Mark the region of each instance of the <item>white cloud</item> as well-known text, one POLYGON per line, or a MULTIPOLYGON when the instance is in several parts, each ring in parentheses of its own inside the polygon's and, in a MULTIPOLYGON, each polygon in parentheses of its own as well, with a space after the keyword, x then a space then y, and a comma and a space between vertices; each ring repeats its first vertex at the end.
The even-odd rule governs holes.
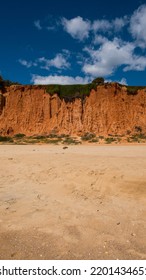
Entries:
POLYGON ((89 20, 83 20, 83 18, 79 16, 75 18, 69 20, 65 18, 62 18, 62 24, 64 28, 65 31, 70 34, 73 38, 78 39, 81 41, 82 41, 87 38, 88 38, 91 25, 89 20))
POLYGON ((127 16, 122 17, 124 18, 115 18, 115 19, 110 21, 105 19, 101 19, 101 20, 98 19, 93 22, 92 27, 91 29, 93 33, 93 37, 92 44, 95 45, 101 45, 106 42, 109 41, 109 38, 116 36, 114 35, 120 32, 124 26, 128 23, 128 19, 127 16), (104 33, 104 37, 103 35, 104 33), (106 37, 105 35, 106 33, 106 37))
POLYGON ((126 78, 122 77, 124 78, 121 78, 121 80, 114 80, 114 81, 110 79, 106 79, 105 82, 106 83, 116 82, 123 85, 128 85, 126 78))
POLYGON ((99 45, 104 43, 109 40, 107 39, 108 38, 101 35, 95 35, 94 40, 93 38, 93 43, 94 45, 98 45, 99 43, 99 45))
POLYGON ((37 66, 37 63, 34 62, 34 64, 32 61, 28 61, 21 59, 18 60, 20 64, 28 68, 32 67, 33 66, 37 66))
POLYGON ((24 60, 25 59, 20 59, 18 60, 20 64, 28 68, 32 67, 33 66, 40 66, 40 68, 48 70, 52 67, 56 68, 60 70, 64 69, 68 69, 70 66, 70 62, 69 64, 68 60, 70 56, 70 52, 68 50, 64 49, 62 50, 62 54, 60 53, 56 54, 56 56, 52 59, 48 59, 44 57, 39 58, 34 61, 35 62, 24 60))
POLYGON ((32 82, 35 84, 64 84, 68 85, 66 84, 84 84, 89 83, 89 79, 88 77, 82 78, 84 77, 75 76, 77 77, 65 76, 52 75, 46 76, 41 76, 33 74, 32 78, 32 82))
POLYGON ((116 38, 112 41, 106 41, 101 45, 99 49, 96 50, 91 48, 87 48, 83 49, 89 54, 89 59, 85 61, 85 62, 82 69, 84 73, 85 73, 94 77, 97 76, 108 76, 113 74, 117 68, 117 67, 124 66, 124 70, 125 72, 131 70, 138 70, 136 71, 144 70, 146 67, 146 57, 142 56, 138 56, 134 54, 135 47, 134 44, 128 42, 124 42, 116 38))
POLYGON ((40 23, 40 20, 38 20, 34 21, 34 23, 35 26, 38 30, 42 30, 42 27, 40 23))
POLYGON ((67 49, 62 49, 62 53, 63 53, 69 57, 71 54, 71 52, 67 49))
POLYGON ((126 16, 122 18, 115 18, 114 20, 110 21, 105 19, 99 20, 99 19, 94 21, 92 25, 92 29, 95 33, 98 32, 103 32, 103 33, 112 31, 117 32, 118 32, 126 25, 128 21, 126 16))
POLYGON ((69 68, 70 66, 70 65, 67 61, 65 57, 61 54, 57 54, 55 58, 50 60, 50 66, 52 66, 60 69, 63 68, 69 68))
POLYGON ((118 83, 124 85, 128 85, 126 78, 123 77, 122 79, 117 81, 118 83))
MULTIPOLYGON (((90 20, 78 16, 71 19, 68 19, 64 17, 57 22, 57 20, 53 18, 49 18, 48 28, 46 24, 46 29, 51 30, 57 29, 60 23, 62 25, 62 29, 75 39, 76 39, 82 42, 90 36, 92 47, 88 44, 84 50, 87 53, 76 53, 76 63, 82 67, 84 74, 93 78, 97 76, 102 76, 107 77, 114 74, 116 70, 120 67, 124 72, 133 70, 138 71, 142 71, 146 69, 146 57, 144 51, 137 47, 139 46, 145 48, 146 44, 146 5, 142 5, 135 11, 131 17, 126 16, 114 18, 109 20, 105 18, 101 19, 97 19, 91 22, 90 20), (123 34, 119 32, 126 26, 131 35, 129 37, 127 42, 117 38, 115 38, 123 34)), ((50 75, 45 77, 33 75, 34 82, 39 81, 42 83, 65 83, 84 83, 85 79, 88 83, 88 78, 66 76, 62 76, 61 70, 66 70, 70 68, 70 63, 71 53, 67 50, 62 50, 52 58, 41 57, 33 62, 19 59, 19 62, 23 65, 28 68, 37 64, 41 68, 49 70, 55 67, 57 75, 50 75)), ((37 29, 42 30, 42 21, 37 20, 34 23, 37 29)), ((119 83, 128 83, 123 77, 119 83)), ((72 61, 75 56, 75 52, 72 52, 72 61)))
POLYGON ((115 31, 115 32, 119 32, 128 22, 128 20, 127 16, 122 17, 124 18, 116 18, 112 21, 113 27, 115 31))
POLYGON ((100 32, 99 31, 103 32, 107 32, 107 31, 111 30, 112 26, 112 24, 107 20, 95 20, 93 23, 92 28, 94 32, 98 32, 96 31, 100 32))
POLYGON ((133 59, 132 57, 131 61, 128 66, 127 66, 122 70, 126 71, 124 72, 132 70, 141 71, 145 70, 146 66, 146 57, 144 56, 138 56, 133 54, 133 59))
POLYGON ((133 14, 130 21, 130 26, 129 30, 132 35, 134 39, 136 39, 140 46, 145 48, 146 40, 146 5, 143 5, 139 7, 133 14))
POLYGON ((41 68, 48 70, 51 68, 49 67, 54 67, 58 69, 66 69, 70 67, 70 63, 67 61, 68 57, 68 54, 67 53, 65 54, 64 55, 59 53, 60 54, 56 54, 56 56, 52 59, 50 59, 50 60, 43 57, 38 59, 38 62, 42 64, 41 68))
POLYGON ((49 31, 53 31, 57 28, 54 26, 49 26, 45 28, 49 31))

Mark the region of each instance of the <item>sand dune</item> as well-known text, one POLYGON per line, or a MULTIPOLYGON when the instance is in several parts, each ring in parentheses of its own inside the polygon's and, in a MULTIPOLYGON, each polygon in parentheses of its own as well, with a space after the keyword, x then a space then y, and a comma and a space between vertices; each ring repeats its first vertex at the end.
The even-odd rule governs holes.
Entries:
POLYGON ((45 145, 25 146, 10 146, 2 145, 0 151, 0 259, 146 259, 146 146, 69 146, 68 149, 63 149, 63 146, 49 146, 45 145))

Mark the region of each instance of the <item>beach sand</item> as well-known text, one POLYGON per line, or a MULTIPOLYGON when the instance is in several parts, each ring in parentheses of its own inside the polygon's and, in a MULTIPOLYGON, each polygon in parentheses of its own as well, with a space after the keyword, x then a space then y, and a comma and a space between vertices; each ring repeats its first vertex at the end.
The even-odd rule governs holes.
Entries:
POLYGON ((104 146, 91 146, 87 145, 75 146, 70 146, 64 150, 62 145, 55 146, 47 145, 0 145, 0 259, 116 259, 146 259, 146 146, 139 145, 135 146, 114 146, 110 145, 104 146))

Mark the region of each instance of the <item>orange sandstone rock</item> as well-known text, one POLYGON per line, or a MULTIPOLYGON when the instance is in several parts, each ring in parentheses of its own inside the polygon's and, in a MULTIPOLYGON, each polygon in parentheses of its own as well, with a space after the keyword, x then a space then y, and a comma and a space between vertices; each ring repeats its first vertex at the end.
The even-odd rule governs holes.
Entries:
POLYGON ((25 135, 44 134, 48 134, 53 131, 60 134, 65 133, 65 134, 80 135, 84 134, 86 132, 92 132, 98 135, 117 134, 127 134, 127 131, 135 132, 135 127, 140 127, 143 133, 146 133, 146 93, 145 89, 138 90, 137 95, 128 95, 126 87, 121 87, 117 84, 113 83, 114 84, 107 84, 98 86, 96 90, 92 90, 89 96, 82 100, 78 98, 68 102, 61 98, 56 94, 52 96, 46 92, 45 88, 38 86, 21 86, 15 85, 8 87, 5 93, 0 95, 0 135, 13 135, 19 133, 24 133, 25 135))

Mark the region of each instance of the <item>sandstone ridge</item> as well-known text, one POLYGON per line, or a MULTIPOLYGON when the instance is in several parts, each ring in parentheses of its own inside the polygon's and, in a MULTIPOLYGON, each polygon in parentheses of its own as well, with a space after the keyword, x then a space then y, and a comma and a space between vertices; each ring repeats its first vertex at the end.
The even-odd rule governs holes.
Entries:
POLYGON ((45 87, 37 86, 32 86, 12 85, 6 88, 5 92, 0 94, 0 135, 14 135, 18 133, 22 133, 26 135, 38 135, 51 133, 52 131, 58 134, 82 135, 86 132, 91 132, 97 135, 114 135, 118 134, 123 135, 127 134, 128 132, 135 133, 138 128, 144 133, 146 133, 146 89, 139 89, 136 94, 129 94, 127 88, 114 83, 96 86, 97 88, 91 90, 89 96, 82 98, 74 98, 69 101, 63 98, 60 98, 58 94, 48 94, 45 87))

